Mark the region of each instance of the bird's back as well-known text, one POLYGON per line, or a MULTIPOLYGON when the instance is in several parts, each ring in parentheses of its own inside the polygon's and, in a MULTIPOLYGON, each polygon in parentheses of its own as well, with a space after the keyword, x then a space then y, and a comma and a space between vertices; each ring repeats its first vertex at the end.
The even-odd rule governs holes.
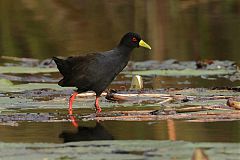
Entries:
POLYGON ((129 57, 124 56, 116 50, 111 50, 106 52, 100 53, 91 54, 84 56, 70 57, 65 60, 59 59, 55 57, 53 59, 56 63, 60 73, 64 76, 62 80, 59 81, 59 85, 64 87, 69 86, 78 88, 78 92, 83 92, 91 90, 96 92, 97 94, 101 94, 116 76, 127 64, 129 57))

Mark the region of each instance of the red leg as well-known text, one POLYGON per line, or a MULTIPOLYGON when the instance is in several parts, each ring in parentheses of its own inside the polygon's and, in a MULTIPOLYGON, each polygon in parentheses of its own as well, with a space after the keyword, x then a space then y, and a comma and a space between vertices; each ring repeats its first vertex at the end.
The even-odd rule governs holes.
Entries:
POLYGON ((74 100, 78 93, 79 92, 74 92, 71 96, 69 100, 69 110, 68 108, 69 115, 72 115, 73 114, 72 109, 72 105, 74 100))
POLYGON ((74 100, 78 93, 79 92, 74 92, 71 96, 69 100, 69 104, 68 113, 69 113, 71 122, 73 126, 77 128, 78 126, 78 124, 76 120, 75 116, 72 115, 73 113, 72 107, 73 103, 74 100))
POLYGON ((70 114, 70 119, 73 126, 77 128, 78 126, 77 120, 76 120, 75 116, 71 115, 70 114))
POLYGON ((95 104, 96 112, 99 113, 100 113, 102 109, 101 108, 99 105, 99 96, 96 96, 95 104))

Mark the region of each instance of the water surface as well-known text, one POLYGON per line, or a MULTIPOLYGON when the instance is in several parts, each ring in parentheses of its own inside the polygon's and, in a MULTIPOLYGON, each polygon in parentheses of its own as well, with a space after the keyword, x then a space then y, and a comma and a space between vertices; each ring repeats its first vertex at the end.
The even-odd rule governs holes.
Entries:
POLYGON ((9 126, 0 126, 1 133, 0 140, 2 142, 27 142, 31 143, 36 142, 59 143, 74 141, 99 140, 181 140, 195 142, 240 142, 239 125, 239 121, 219 122, 201 123, 181 121, 175 121, 170 120, 166 121, 146 121, 142 122, 126 121, 108 121, 98 122, 94 121, 82 122, 84 121, 79 122, 79 128, 74 128, 70 122, 20 122, 19 126, 15 127, 9 126))

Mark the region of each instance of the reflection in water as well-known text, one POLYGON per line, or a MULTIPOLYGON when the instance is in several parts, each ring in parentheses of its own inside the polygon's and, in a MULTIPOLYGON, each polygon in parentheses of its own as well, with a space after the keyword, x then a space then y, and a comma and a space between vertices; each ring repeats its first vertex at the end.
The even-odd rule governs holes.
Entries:
POLYGON ((174 58, 182 60, 197 59, 230 59, 239 61, 240 39, 240 32, 239 28, 240 24, 239 11, 240 9, 239 0, 199 0, 195 1, 189 0, 142 0, 137 1, 133 0, 125 1, 101 0, 96 1, 92 0, 61 0, 55 1, 43 0, 39 1, 25 0, 0 0, 0 55, 25 57, 48 58, 54 56, 65 56, 96 51, 102 51, 110 49, 116 45, 121 35, 129 31, 134 31, 141 34, 152 46, 152 54, 143 54, 144 50, 134 51, 138 53, 133 55, 133 60, 141 60, 154 59, 161 60, 170 58, 174 58))
POLYGON ((167 120, 168 135, 169 138, 167 139, 174 141, 178 139, 175 137, 177 137, 176 134, 175 124, 174 120, 170 119, 167 120))
POLYGON ((209 76, 203 77, 205 76, 197 77, 177 77, 157 76, 150 79, 149 77, 142 77, 145 79, 143 79, 145 83, 145 88, 161 89, 162 88, 202 88, 212 88, 221 86, 222 87, 226 86, 231 87, 235 87, 239 85, 239 82, 237 81, 233 82, 228 79, 224 78, 220 78, 216 76, 209 76), (146 84, 146 81, 147 82, 149 83, 146 84))
POLYGON ((78 128, 78 125, 76 117, 70 114, 69 113, 69 117, 71 122, 74 127, 78 128))
POLYGON ((82 141, 97 140, 112 140, 114 139, 112 135, 98 122, 97 122, 95 127, 78 127, 78 128, 77 132, 69 131, 64 131, 58 136, 61 138, 63 138, 64 142, 82 141))
POLYGON ((195 142, 240 142, 240 128, 237 126, 240 126, 240 121, 235 121, 223 122, 225 121, 208 123, 202 122, 197 123, 193 122, 194 123, 183 121, 151 121, 146 122, 132 121, 102 121, 100 124, 95 121, 79 121, 78 123, 80 127, 76 128, 72 126, 70 122, 28 122, 19 122, 19 126, 8 126, 0 125, 0 142, 18 142, 33 143, 37 142, 60 143, 71 141, 98 140, 104 139, 125 140, 181 140, 195 142))

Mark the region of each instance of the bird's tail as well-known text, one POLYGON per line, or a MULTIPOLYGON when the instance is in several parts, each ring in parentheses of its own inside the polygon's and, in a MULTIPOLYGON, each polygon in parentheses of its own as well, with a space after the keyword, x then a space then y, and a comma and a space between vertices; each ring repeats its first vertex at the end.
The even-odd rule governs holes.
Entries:
POLYGON ((68 64, 65 60, 55 57, 52 58, 56 64, 59 71, 63 76, 64 78, 61 80, 60 80, 58 84, 61 86, 66 86, 65 83, 65 78, 69 76, 68 75, 70 71, 69 65, 68 64))
POLYGON ((54 57, 52 58, 56 64, 58 69, 63 76, 66 76, 68 72, 69 67, 68 66, 68 65, 65 61, 65 60, 57 58, 58 57, 54 57))

